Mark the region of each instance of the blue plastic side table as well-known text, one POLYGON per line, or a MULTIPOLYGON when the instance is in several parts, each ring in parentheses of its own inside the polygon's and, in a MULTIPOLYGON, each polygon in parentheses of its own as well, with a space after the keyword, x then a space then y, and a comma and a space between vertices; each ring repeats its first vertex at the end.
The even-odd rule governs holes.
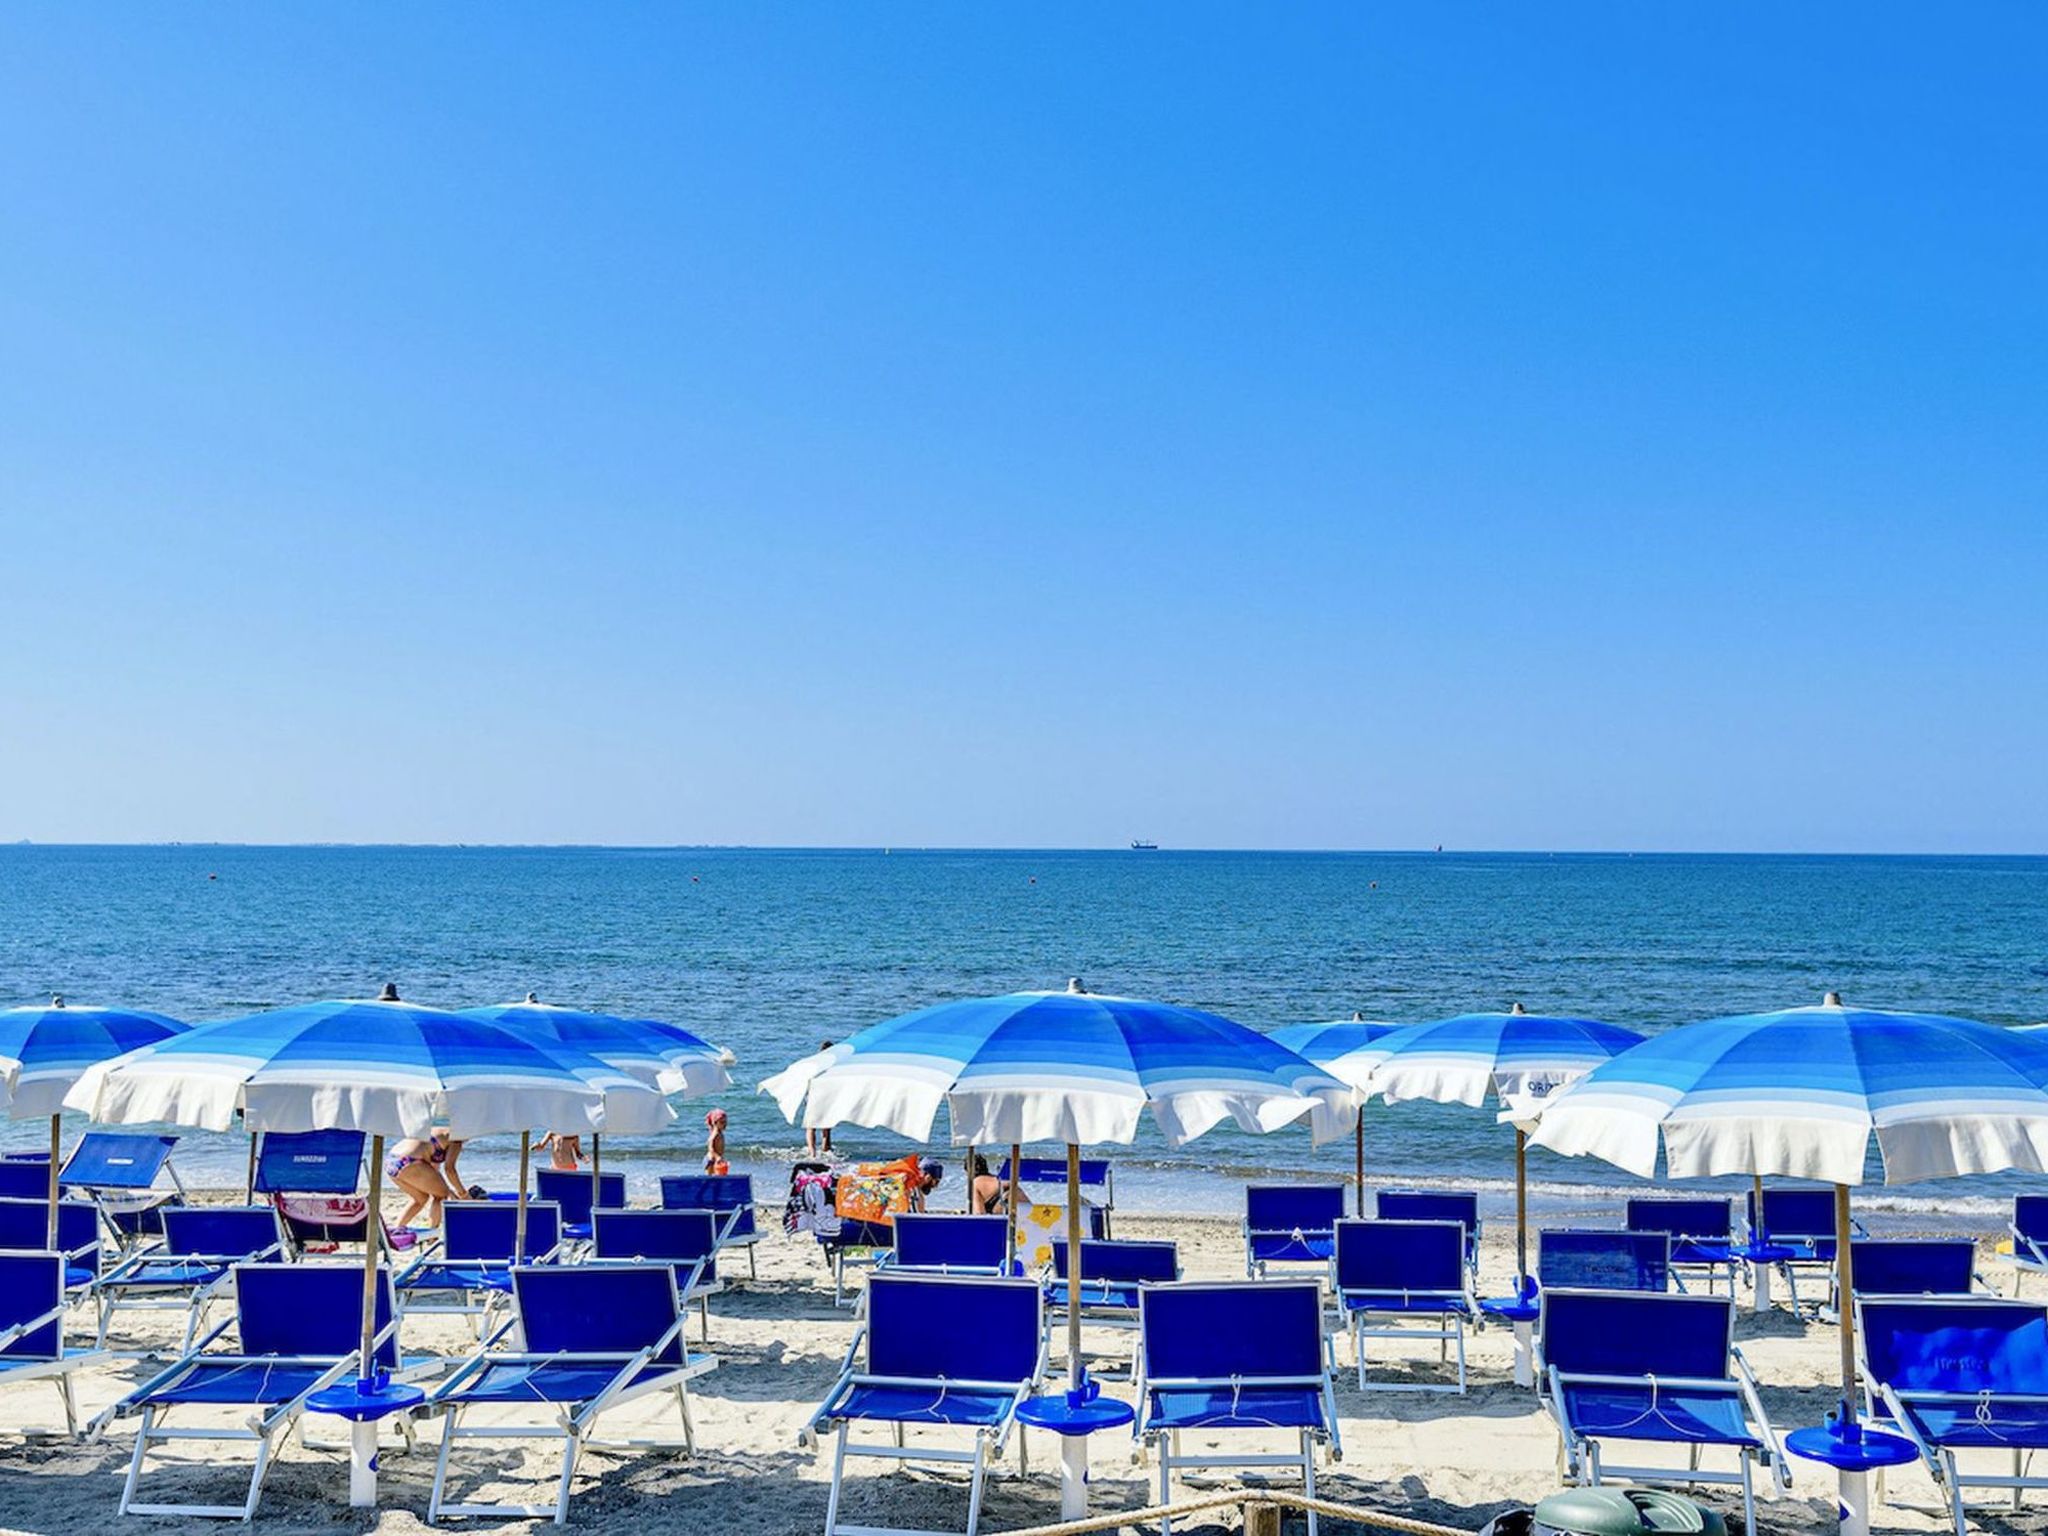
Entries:
POLYGON ((1046 1430, 1062 1437, 1061 1510, 1063 1519, 1077 1519, 1086 1514, 1087 1435, 1133 1423, 1137 1414, 1131 1404, 1101 1396, 1099 1382, 1086 1378, 1078 1389, 1029 1397, 1019 1404, 1015 1415, 1024 1424, 1046 1430))
POLYGON ((1525 1388, 1534 1384, 1532 1331, 1534 1323, 1540 1314, 1539 1290, 1534 1278, 1524 1278, 1516 1295, 1481 1299, 1480 1309, 1488 1318, 1512 1325, 1515 1340, 1514 1361, 1514 1383, 1525 1388))
POLYGON ((1901 1465, 1917 1459, 1918 1452, 1912 1442, 1899 1435, 1845 1421, 1841 1415, 1830 1415, 1824 1424, 1793 1431, 1785 1437, 1785 1448, 1792 1454, 1835 1468, 1838 1475, 1838 1511, 1841 1536, 1869 1536, 1868 1472, 1890 1466, 1901 1465))
POLYGON ((342 1418, 351 1422, 350 1506, 367 1509, 376 1505, 376 1425, 381 1419, 409 1411, 424 1402, 426 1394, 419 1386, 391 1382, 387 1373, 381 1372, 369 1380, 358 1379, 340 1383, 312 1395, 306 1402, 308 1410, 342 1418))

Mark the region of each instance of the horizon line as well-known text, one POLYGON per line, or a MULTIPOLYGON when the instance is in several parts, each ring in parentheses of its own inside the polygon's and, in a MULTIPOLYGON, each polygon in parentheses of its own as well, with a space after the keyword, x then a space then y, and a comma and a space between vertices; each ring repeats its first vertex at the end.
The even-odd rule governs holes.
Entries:
POLYGON ((179 848, 209 848, 277 851, 328 850, 788 853, 1128 855, 1223 854, 1294 856, 1361 857, 1776 858, 1897 858, 2000 860, 2048 858, 2048 851, 1982 850, 1782 848, 1714 849, 1663 847, 1374 847, 1219 845, 1155 846, 1141 849, 1119 844, 1087 845, 852 843, 786 844, 767 843, 450 841, 169 839, 136 841, 42 840, 23 837, 0 842, 0 851, 27 848, 67 850, 159 850, 179 848))

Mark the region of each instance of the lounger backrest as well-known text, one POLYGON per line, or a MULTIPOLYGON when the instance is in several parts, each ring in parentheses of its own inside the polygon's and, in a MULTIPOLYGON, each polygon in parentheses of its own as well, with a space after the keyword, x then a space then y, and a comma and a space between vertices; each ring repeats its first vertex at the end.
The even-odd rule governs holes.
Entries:
MULTIPOLYGON (((243 1354, 337 1358, 359 1349, 365 1274, 360 1264, 260 1263, 234 1266, 239 1338, 243 1354)), ((379 1270, 375 1318, 376 1328, 382 1334, 392 1318, 392 1290, 389 1270, 379 1270)), ((378 1348, 378 1364, 388 1369, 398 1365, 396 1337, 387 1338, 378 1348)))
MULTIPOLYGON (((451 1262, 512 1262, 517 1220, 517 1201, 448 1201, 443 1208, 443 1238, 441 1256, 451 1262)), ((550 1200, 529 1200, 523 1258, 530 1260, 546 1255, 559 1244, 562 1217, 559 1207, 550 1200)))
POLYGON ((1538 1233, 1537 1279, 1542 1286, 1553 1287, 1661 1292, 1669 1288, 1671 1238, 1667 1232, 1567 1230, 1549 1230, 1538 1233))
MULTIPOLYGON (((1064 1183, 1067 1176, 1067 1166, 1064 1158, 1024 1156, 1018 1160, 1018 1180, 1027 1184, 1064 1183)), ((1083 1186, 1104 1186, 1108 1184, 1110 1164, 1107 1159, 1085 1159, 1080 1160, 1079 1181, 1083 1186)), ((1010 1164, 1007 1156, 999 1166, 996 1176, 1007 1184, 1010 1176, 1010 1164)))
POLYGON ((49 1159, 0 1158, 0 1198, 47 1199, 49 1176, 49 1159))
POLYGON ((1466 1229, 1458 1222, 1379 1219, 1340 1220, 1336 1228, 1336 1287, 1343 1292, 1458 1292, 1464 1287, 1466 1229))
MULTIPOLYGON (((1764 1194, 1762 1230, 1771 1239, 1835 1237, 1836 1229, 1833 1190, 1826 1188, 1795 1188, 1791 1189, 1765 1189, 1764 1194)), ((1758 1228, 1755 1193, 1753 1189, 1746 1198, 1751 1230, 1758 1228)))
POLYGON ((927 1267, 998 1268, 1005 1262, 1008 1242, 1007 1223, 1002 1216, 902 1213, 894 1221, 894 1248, 897 1263, 927 1267))
POLYGON ((1346 1192, 1341 1185, 1252 1185, 1246 1189, 1246 1227, 1253 1232, 1329 1232, 1344 1215, 1346 1192))
POLYGON ((1321 1286, 1313 1280, 1255 1282, 1186 1282, 1145 1288, 1140 1295, 1140 1327, 1147 1377, 1156 1380, 1221 1380, 1236 1377, 1303 1377, 1320 1375, 1324 1369, 1321 1286))
POLYGON ((1921 1294, 1966 1295, 1973 1289, 1976 1254, 1975 1243, 1968 1239, 1891 1240, 1866 1239, 1851 1242, 1851 1280, 1858 1295, 1905 1296, 1921 1294))
POLYGON ((2048 1244, 2048 1195, 2020 1195, 2015 1197, 2012 1223, 2021 1235, 2039 1244, 2048 1244))
MULTIPOLYGON (((42 1251, 48 1248, 49 1205, 46 1198, 32 1199, 0 1199, 0 1250, 42 1251)), ((89 1248, 85 1263, 96 1267, 99 1255, 99 1228, 97 1208, 87 1201, 60 1200, 58 1210, 57 1248, 68 1255, 89 1248)))
MULTIPOLYGON (((512 1272, 526 1352, 533 1353, 631 1354, 653 1346, 677 1324, 679 1305, 673 1268, 665 1265, 521 1267, 512 1272)), ((679 1328, 649 1363, 671 1365, 683 1363, 685 1349, 679 1328)))
POLYGON ((350 1195, 359 1189, 365 1142, 364 1133, 344 1130, 317 1130, 304 1132, 267 1132, 262 1136, 253 1188, 256 1193, 323 1194, 350 1195))
POLYGON ((2041 1303, 1990 1298, 1945 1300, 1864 1297, 1857 1306, 1865 1354, 1871 1377, 1900 1391, 2048 1394, 2048 1308, 2041 1303))
POLYGON ((1547 1289, 1542 1292, 1540 1317, 1541 1345, 1545 1363, 1568 1374, 1720 1379, 1728 1374, 1734 1306, 1732 1298, 1623 1291, 1547 1289))
POLYGON ((1383 1219, 1457 1222, 1466 1227, 1469 1242, 1479 1226, 1478 1197, 1477 1192, 1379 1190, 1375 1192, 1376 1215, 1383 1219))
POLYGON ((687 1265, 711 1259, 716 1251, 717 1213, 707 1210, 610 1210, 601 1208, 594 1214, 593 1235, 594 1256, 606 1260, 652 1260, 687 1265))
POLYGON ((883 1269, 870 1276, 867 1292, 868 1325, 867 1346, 868 1370, 874 1375, 925 1380, 1025 1382, 1036 1373, 1041 1337, 1040 1290, 1035 1280, 897 1274, 883 1269))
POLYGON ((1731 1203, 1724 1197, 1637 1197, 1626 1200, 1625 1225, 1630 1231, 1666 1233, 1675 1238, 1704 1239, 1718 1241, 1729 1238, 1733 1229, 1731 1203))
MULTIPOLYGON (((564 1170, 543 1169, 536 1171, 536 1187, 540 1198, 558 1203, 564 1224, 578 1225, 590 1223, 592 1207, 592 1178, 586 1173, 564 1170)), ((604 1173, 599 1176, 597 1205, 607 1209, 624 1207, 626 1203, 625 1176, 621 1173, 604 1173)))
MULTIPOLYGON (((1082 1277, 1084 1281, 1123 1283, 1171 1282, 1180 1278, 1176 1244, 1164 1241, 1102 1240, 1083 1239, 1081 1246, 1082 1277)), ((1068 1274, 1068 1245, 1061 1240, 1052 1245, 1054 1274, 1063 1280, 1068 1274)))
POLYGON ((213 1207, 191 1206, 168 1208, 163 1213, 164 1250, 172 1256, 253 1259, 282 1244, 282 1234, 275 1208, 266 1205, 246 1207, 213 1207))
POLYGON ((177 1140, 175 1136, 140 1133, 89 1131, 82 1137, 60 1172, 60 1184, 74 1187, 141 1190, 150 1188, 164 1167, 177 1140))
POLYGON ((61 1355, 63 1267, 60 1255, 52 1252, 0 1252, 0 1332, 56 1311, 60 1315, 0 1350, 0 1360, 57 1360, 61 1355))
POLYGON ((732 1237, 752 1236, 757 1232, 751 1175, 670 1175, 660 1179, 660 1203, 665 1209, 712 1210, 729 1220, 732 1212, 742 1213, 730 1228, 732 1237))

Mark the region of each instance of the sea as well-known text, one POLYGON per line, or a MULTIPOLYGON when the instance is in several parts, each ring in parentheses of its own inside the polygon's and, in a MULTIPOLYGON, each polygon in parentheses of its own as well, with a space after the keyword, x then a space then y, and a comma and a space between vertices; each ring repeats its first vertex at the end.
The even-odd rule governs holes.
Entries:
MULTIPOLYGON (((649 1196, 660 1174, 700 1167, 706 1108, 728 1111, 730 1158, 768 1198, 782 1191, 803 1139, 755 1089, 761 1077, 865 1025, 942 999, 1066 985, 1195 1005, 1258 1027, 1353 1016, 1408 1022, 1509 1005, 1593 1017, 1653 1032, 1707 1017, 1813 1002, 1831 988, 1853 1003, 1954 1013, 2001 1025, 2048 1019, 2048 859, 1403 852, 993 851, 890 849, 14 845, 0 848, 0 1006, 48 1000, 145 1007, 197 1022, 325 996, 370 996, 392 981, 406 998, 455 1008, 524 997, 675 1021, 736 1053, 735 1087, 716 1099, 679 1105, 679 1123, 660 1137, 606 1139, 604 1161, 649 1196)), ((1174 1149, 1148 1124, 1134 1146, 1112 1149, 1118 1209, 1189 1214, 1239 1213, 1246 1181, 1348 1177, 1351 1143, 1315 1148, 1303 1129, 1256 1137, 1226 1127, 1174 1149)), ((1511 1210, 1512 1137, 1490 1111, 1412 1103, 1366 1111, 1368 1178, 1388 1185, 1477 1188, 1491 1216, 1511 1210)), ((1873 1229, 1996 1229, 2014 1191, 2048 1183, 2009 1174, 1887 1188, 1875 1155, 1856 1206, 1873 1229)), ((1605 1164, 1533 1152, 1532 1207, 1544 1219, 1610 1218, 1640 1182, 1605 1164)), ((238 1187, 247 1162, 243 1137, 185 1131, 174 1160, 189 1187, 238 1187)), ((517 1140, 498 1137, 464 1149, 464 1175, 490 1188, 513 1182, 517 1140)), ((847 1158, 894 1157, 907 1145, 892 1134, 842 1127, 835 1148, 847 1158)), ((0 1122, 0 1149, 43 1146, 48 1122, 0 1122)))

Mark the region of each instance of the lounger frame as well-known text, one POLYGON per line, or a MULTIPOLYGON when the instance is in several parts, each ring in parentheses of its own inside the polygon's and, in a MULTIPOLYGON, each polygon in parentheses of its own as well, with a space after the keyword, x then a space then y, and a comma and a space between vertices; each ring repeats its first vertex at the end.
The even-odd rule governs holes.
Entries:
POLYGON ((1468 1389, 1466 1326, 1479 1318, 1478 1305, 1463 1258, 1467 1239, 1463 1223, 1374 1218, 1339 1221, 1332 1275, 1338 1308, 1352 1336, 1358 1390, 1368 1391, 1464 1394, 1468 1389), (1369 1380, 1366 1340, 1439 1343, 1439 1364, 1447 1364, 1454 1348, 1457 1369, 1453 1382, 1369 1380), (1352 1244, 1369 1242, 1378 1236, 1409 1246, 1418 1263, 1435 1266, 1433 1273, 1389 1276, 1389 1283, 1358 1287, 1347 1280, 1345 1259, 1352 1244), (1379 1306, 1362 1304, 1368 1297, 1385 1302, 1379 1306), (1405 1278, 1422 1280, 1422 1284, 1393 1283, 1405 1278), (1430 1243, 1451 1245, 1430 1252, 1430 1243), (1447 1252, 1450 1264, 1440 1262, 1447 1252))
MULTIPOLYGON (((41 1308, 26 1319, 0 1324, 0 1389, 12 1384, 47 1379, 55 1386, 63 1406, 66 1436, 78 1438, 79 1430, 72 1375, 78 1368, 104 1360, 104 1351, 68 1349, 63 1342, 63 1324, 70 1306, 66 1282, 67 1255, 58 1252, 12 1251, 0 1253, 0 1275, 14 1297, 28 1295, 27 1305, 41 1308), (49 1346, 37 1344, 37 1336, 49 1331, 49 1346)), ((24 1428, 12 1432, 27 1438, 56 1433, 24 1428)))

